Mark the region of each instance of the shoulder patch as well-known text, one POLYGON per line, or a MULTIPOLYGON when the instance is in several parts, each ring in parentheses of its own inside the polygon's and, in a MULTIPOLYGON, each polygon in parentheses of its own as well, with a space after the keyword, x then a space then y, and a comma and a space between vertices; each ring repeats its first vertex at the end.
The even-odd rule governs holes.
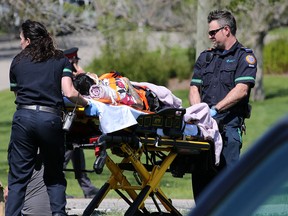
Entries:
POLYGON ((212 48, 209 48, 205 50, 201 53, 211 52, 215 49, 212 48))
POLYGON ((248 53, 253 53, 253 50, 249 48, 243 47, 241 47, 241 49, 248 53))
POLYGON ((252 55, 247 55, 245 59, 249 65, 254 65, 256 62, 256 58, 252 55))

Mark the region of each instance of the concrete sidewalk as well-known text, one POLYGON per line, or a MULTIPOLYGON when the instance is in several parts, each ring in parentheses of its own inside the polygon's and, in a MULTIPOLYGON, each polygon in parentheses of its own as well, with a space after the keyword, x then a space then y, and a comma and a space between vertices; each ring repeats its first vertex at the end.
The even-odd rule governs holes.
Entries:
MULTIPOLYGON (((106 213, 121 212, 125 213, 129 207, 129 205, 122 199, 105 199, 100 203, 99 208, 98 207, 95 211, 96 213, 92 215, 100 215, 106 213), (101 214, 97 214, 97 212, 101 212, 101 214)), ((67 206, 66 206, 68 214, 72 215, 75 214, 81 216, 88 205, 90 203, 91 199, 67 199, 67 206)), ((193 200, 179 199, 174 199, 176 200, 172 200, 173 206, 180 212, 185 215, 186 214, 195 206, 195 204, 193 200)), ((153 212, 157 211, 152 199, 147 199, 145 202, 145 207, 149 210, 153 212)), ((160 204, 161 209, 165 212, 167 212, 166 211, 162 205, 160 204)))

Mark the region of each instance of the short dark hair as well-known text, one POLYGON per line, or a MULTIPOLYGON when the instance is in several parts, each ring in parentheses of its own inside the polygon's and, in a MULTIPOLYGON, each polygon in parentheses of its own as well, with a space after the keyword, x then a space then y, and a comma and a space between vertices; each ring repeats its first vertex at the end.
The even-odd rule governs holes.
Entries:
POLYGON ((94 80, 87 75, 88 74, 82 73, 80 74, 78 74, 73 81, 73 84, 76 90, 82 95, 89 95, 89 91, 91 86, 96 83, 94 81, 94 80))
POLYGON ((237 28, 236 21, 235 17, 232 14, 232 13, 226 10, 215 10, 210 12, 207 19, 209 23, 215 20, 217 20, 217 21, 221 27, 226 26, 226 25, 229 26, 231 31, 232 35, 236 35, 237 28))

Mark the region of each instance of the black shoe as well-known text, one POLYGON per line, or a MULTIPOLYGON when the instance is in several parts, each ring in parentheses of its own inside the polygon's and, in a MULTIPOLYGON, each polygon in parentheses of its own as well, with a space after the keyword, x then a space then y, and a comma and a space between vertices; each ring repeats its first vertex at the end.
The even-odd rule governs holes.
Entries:
POLYGON ((99 189, 98 188, 94 188, 93 190, 83 196, 86 198, 94 198, 97 193, 98 193, 99 189))

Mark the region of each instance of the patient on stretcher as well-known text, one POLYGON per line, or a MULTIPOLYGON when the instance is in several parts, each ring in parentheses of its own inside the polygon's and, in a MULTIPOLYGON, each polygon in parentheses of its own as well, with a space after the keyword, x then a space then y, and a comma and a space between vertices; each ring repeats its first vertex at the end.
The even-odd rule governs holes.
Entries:
POLYGON ((163 86, 158 86, 150 83, 144 82, 136 83, 138 82, 131 82, 127 77, 123 77, 117 72, 112 72, 103 74, 99 77, 95 74, 90 73, 82 74, 76 76, 73 82, 76 89, 83 95, 94 100, 109 104, 117 105, 122 104, 130 106, 139 110, 146 111, 155 112, 167 107, 180 108, 182 104, 181 99, 177 98, 170 90, 163 86))
MULTIPOLYGON (((140 115, 148 113, 149 114, 157 112, 166 108, 181 108, 182 101, 174 95, 166 87, 160 86, 145 82, 140 83, 132 82, 127 78, 122 76, 117 72, 104 73, 99 77, 95 74, 87 73, 76 76, 73 82, 76 89, 84 96, 90 99, 92 102, 97 104, 98 112, 97 114, 102 122, 102 126, 104 121, 108 123, 112 119, 115 126, 105 126, 101 130, 105 133, 110 133, 138 123, 134 120, 140 115), (106 127, 114 127, 107 130, 106 127), (128 105, 126 106, 122 106, 120 105, 128 105)), ((162 133, 159 130, 159 135, 162 133)))
MULTIPOLYGON (((162 110, 176 109, 172 116, 177 114, 181 113, 181 128, 179 128, 183 136, 177 138, 183 139, 196 136, 200 136, 205 140, 210 140, 214 141, 215 149, 216 163, 218 163, 221 150, 222 150, 222 141, 216 121, 210 116, 208 104, 202 103, 186 108, 183 108, 181 99, 177 98, 170 90, 163 86, 159 86, 145 82, 133 82, 116 72, 112 72, 101 75, 99 78, 96 74, 81 74, 76 77, 74 81, 75 88, 97 106, 97 114, 100 123, 99 127, 102 133, 107 134, 137 125, 139 126, 139 120, 146 115, 148 120, 150 115, 161 113, 162 110)), ((155 131, 159 137, 166 137, 172 134, 170 129, 169 133, 159 126, 155 131)), ((168 118, 167 123, 175 121, 171 116, 170 122, 168 117, 164 118, 168 118)))

